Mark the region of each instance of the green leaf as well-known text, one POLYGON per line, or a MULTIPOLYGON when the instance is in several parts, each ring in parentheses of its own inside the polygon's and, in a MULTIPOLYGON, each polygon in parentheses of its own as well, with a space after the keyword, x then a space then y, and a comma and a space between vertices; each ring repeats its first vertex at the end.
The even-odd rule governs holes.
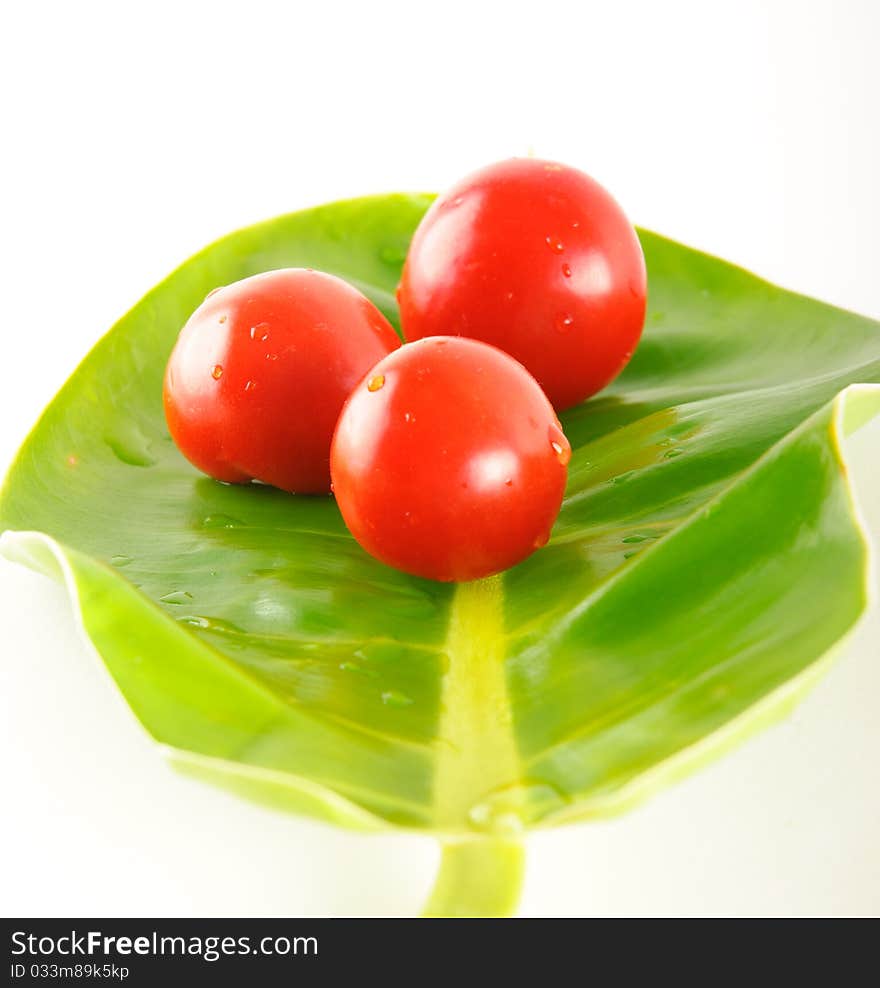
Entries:
POLYGON ((643 342, 627 371, 607 392, 562 417, 574 450, 566 499, 549 546, 499 578, 451 587, 407 576, 371 560, 348 536, 332 499, 293 497, 262 486, 230 487, 202 477, 181 458, 167 434, 161 406, 161 374, 181 324, 212 288, 270 268, 308 264, 355 282, 395 321, 394 291, 409 238, 430 198, 398 195, 340 203, 277 219, 233 234, 196 255, 144 298, 93 350, 43 415, 12 467, 0 503, 4 554, 66 582, 83 626, 138 718, 182 770, 271 805, 359 828, 403 827, 434 833, 447 841, 441 875, 428 912, 483 913, 510 909, 522 864, 513 845, 524 829, 617 811, 784 711, 813 681, 866 604, 867 550, 841 461, 840 438, 880 411, 880 388, 849 384, 880 381, 880 331, 875 323, 775 288, 734 267, 646 232, 641 234, 650 276, 649 316, 643 342))

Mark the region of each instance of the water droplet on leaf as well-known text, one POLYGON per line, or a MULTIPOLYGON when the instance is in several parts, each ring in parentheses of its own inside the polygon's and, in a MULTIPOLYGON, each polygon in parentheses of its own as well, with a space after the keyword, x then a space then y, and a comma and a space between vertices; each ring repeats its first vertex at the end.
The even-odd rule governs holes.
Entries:
POLYGON ((343 671, 353 673, 366 678, 375 679, 379 677, 380 673, 376 670, 365 666, 355 662, 346 661, 339 664, 339 668, 343 671))
POLYGON ((180 623, 185 624, 189 626, 203 628, 203 629, 208 628, 209 622, 207 618, 194 615, 186 615, 179 618, 180 623))
POLYGON ((214 617, 203 619, 207 622, 205 626, 208 630, 220 633, 238 635, 245 634, 244 629, 228 621, 214 617))
POLYGON ((115 423, 113 432, 104 439, 116 457, 122 462, 128 465, 143 467, 148 467, 154 465, 156 460, 152 453, 152 442, 139 428, 134 422, 128 419, 121 418, 115 423))
POLYGON ((239 527, 243 527, 244 523, 238 519, 226 514, 220 513, 207 515, 203 520, 202 527, 208 529, 227 529, 239 527))
POLYGON ((567 801, 556 788, 548 784, 536 782, 523 782, 496 789, 472 806, 467 815, 472 826, 481 831, 499 835, 514 835, 524 830, 526 821, 543 818, 565 807, 567 801))
POLYGON ((409 706, 414 702, 412 698, 401 692, 396 690, 387 690, 380 695, 384 705, 397 708, 401 708, 409 706))
POLYGON ((390 245, 383 247, 380 251, 380 259, 387 264, 398 268, 405 260, 406 256, 406 251, 397 246, 390 245))
POLYGON ((626 483, 635 475, 635 471, 631 470, 618 475, 609 480, 609 484, 616 486, 626 483))

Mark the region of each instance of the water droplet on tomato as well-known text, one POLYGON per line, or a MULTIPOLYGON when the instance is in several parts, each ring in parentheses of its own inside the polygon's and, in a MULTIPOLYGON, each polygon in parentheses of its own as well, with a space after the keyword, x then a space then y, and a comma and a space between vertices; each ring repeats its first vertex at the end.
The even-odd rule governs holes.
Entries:
POLYGON ((217 286, 207 293, 205 297, 205 302, 218 292, 220 291, 222 286, 217 286))
POLYGON ((549 235, 544 238, 546 243, 554 253, 560 254, 565 251, 564 244, 557 238, 549 235))
POLYGON ((563 445, 557 442, 553 442, 551 445, 560 463, 565 467, 570 462, 571 456, 571 449, 567 444, 563 445))
POLYGON ((221 325, 222 324, 226 322, 228 317, 224 314, 225 315, 220 316, 218 321, 221 325))
POLYGON ((212 372, 212 377, 216 380, 220 379, 223 373, 223 369, 221 365, 218 364, 213 367, 212 372))
POLYGON ((268 323, 262 322, 251 327, 249 333, 251 339, 260 341, 261 342, 268 340, 270 327, 268 323))
POLYGON ((563 466, 567 466, 571 458, 571 448, 560 426, 554 423, 548 427, 548 436, 551 447, 557 458, 563 466))
POLYGON ((385 380, 385 375, 376 375, 369 380, 367 387, 369 392, 375 392, 379 390, 384 386, 385 380))
POLYGON ((159 597, 159 600, 166 603, 176 605, 183 604, 192 599, 192 594, 186 591, 173 591, 159 597))
POLYGON ((415 417, 413 413, 408 411, 404 413, 404 421, 407 423, 411 423, 415 422, 415 417))
POLYGON ((251 380, 248 380, 245 385, 244 389, 246 393, 247 392, 254 390, 256 386, 255 382, 251 380))
POLYGON ((556 319, 556 328, 558 332, 565 333, 570 330, 574 323, 574 317, 569 313, 560 313, 556 319))
POLYGON ((384 705, 397 708, 401 708, 409 706, 413 704, 413 699, 407 695, 397 690, 389 690, 382 693, 381 698, 384 705))
POLYGON ((505 485, 508 486, 512 486, 513 484, 513 479, 511 478, 506 478, 505 481, 505 485))
POLYGON ((562 264, 562 272, 563 276, 567 278, 571 278, 572 274, 572 270, 569 264, 562 264))
POLYGON ((514 293, 509 291, 506 295, 506 300, 509 302, 513 301, 514 297, 514 293))
POLYGON ((547 545, 550 537, 549 531, 540 533, 534 540, 533 545, 534 549, 540 549, 547 545))

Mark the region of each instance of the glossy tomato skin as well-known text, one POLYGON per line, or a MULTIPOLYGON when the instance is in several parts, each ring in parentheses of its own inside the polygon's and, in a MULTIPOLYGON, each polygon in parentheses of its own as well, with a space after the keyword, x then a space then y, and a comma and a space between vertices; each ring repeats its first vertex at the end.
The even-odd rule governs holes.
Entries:
POLYGON ((296 493, 329 493, 329 453, 333 430, 346 397, 371 366, 400 345, 397 335, 383 315, 361 293, 338 277, 306 269, 281 269, 250 277, 211 292, 184 326, 168 363, 164 383, 164 407, 169 430, 180 450, 199 469, 219 480, 237 484, 256 480, 296 493))
POLYGON ((637 345, 644 324, 646 301, 646 272, 642 251, 635 231, 614 199, 585 173, 557 163, 533 159, 514 159, 491 165, 467 177, 434 202, 420 224, 411 243, 398 292, 404 338, 410 341, 434 335, 462 335, 482 340, 505 350, 525 365, 537 379, 558 411, 570 407, 602 389, 623 369, 637 345))
POLYGON ((340 416, 330 455, 335 495, 346 524, 364 550, 386 563, 411 574, 443 581, 467 581, 499 572, 521 561, 546 542, 561 505, 571 450, 552 408, 537 383, 520 364, 496 348, 464 337, 433 337, 402 347, 377 364, 353 393, 340 416))

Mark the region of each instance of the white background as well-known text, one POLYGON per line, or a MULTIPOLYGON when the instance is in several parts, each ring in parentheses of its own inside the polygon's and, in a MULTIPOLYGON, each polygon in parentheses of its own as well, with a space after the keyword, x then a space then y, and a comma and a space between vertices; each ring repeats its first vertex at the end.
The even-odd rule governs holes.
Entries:
MULTIPOLYGON (((581 166, 609 187, 635 222, 737 261, 789 287, 880 318, 880 137, 879 7, 876 2, 564 3, 190 3, 17 3, 5 13, 0 41, 2 270, 0 465, 5 465, 39 412, 95 340, 154 283, 193 251, 234 227, 309 204, 372 191, 440 189, 481 163, 528 151, 581 166)), ((2 778, 0 913, 13 914, 176 915, 415 913, 430 883, 437 852, 430 841, 413 837, 362 837, 259 809, 174 775, 136 725, 93 657, 79 641, 61 588, 0 562, 0 770, 2 778)), ((880 913, 880 687, 877 613, 857 632, 834 670, 794 716, 713 766, 618 821, 541 834, 531 838, 523 914, 880 913)), ((879 428, 858 438, 857 477, 873 529, 880 532, 879 428)))

